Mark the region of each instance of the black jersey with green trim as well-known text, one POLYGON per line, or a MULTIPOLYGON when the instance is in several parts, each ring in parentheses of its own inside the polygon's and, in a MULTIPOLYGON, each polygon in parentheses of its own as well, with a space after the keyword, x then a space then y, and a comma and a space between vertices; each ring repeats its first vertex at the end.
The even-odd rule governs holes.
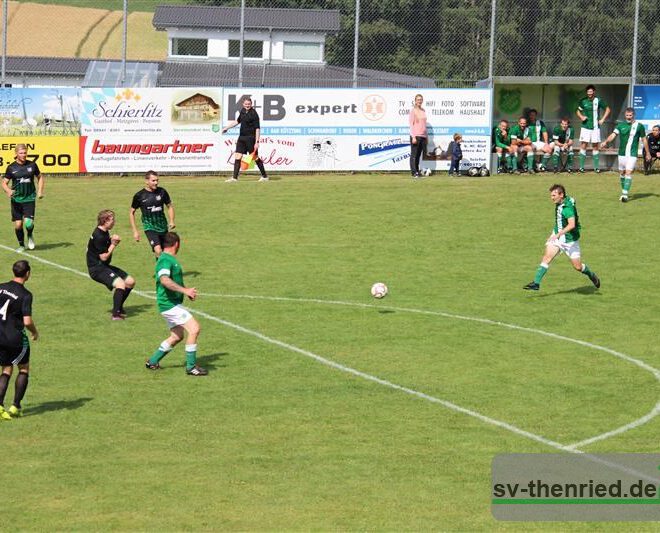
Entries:
POLYGON ((35 178, 40 175, 40 170, 37 164, 31 161, 27 161, 23 164, 16 162, 11 163, 6 169, 4 179, 11 182, 11 188, 14 192, 11 199, 15 202, 20 203, 33 202, 36 198, 35 178))
POLYGON ((27 338, 24 333, 25 326, 23 318, 32 314, 32 302, 33 298, 31 292, 25 288, 22 284, 12 280, 8 282, 0 284, 0 346, 6 347, 19 348, 25 344, 27 338))
POLYGON ((134 195, 131 207, 136 210, 141 209, 142 224, 145 231, 154 231, 160 233, 165 233, 168 229, 168 225, 164 210, 171 202, 168 192, 163 187, 158 187, 153 191, 143 188, 134 195))

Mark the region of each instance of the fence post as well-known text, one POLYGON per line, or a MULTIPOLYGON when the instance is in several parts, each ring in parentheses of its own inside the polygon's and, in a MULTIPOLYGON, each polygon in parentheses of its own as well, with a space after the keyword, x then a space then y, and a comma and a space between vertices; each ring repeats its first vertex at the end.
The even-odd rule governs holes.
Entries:
POLYGON ((632 62, 631 83, 629 93, 629 103, 630 107, 633 107, 634 89, 636 82, 637 56, 638 39, 639 19, 639 9, 640 7, 639 0, 635 0, 635 5, 634 28, 633 37, 632 58, 632 62))
POLYGON ((127 33, 128 29, 127 24, 127 10, 128 6, 127 4, 128 0, 123 0, 123 24, 122 47, 121 67, 120 78, 120 83, 123 88, 125 86, 126 76, 126 67, 127 45, 127 33))
POLYGON ((239 51, 238 86, 243 88, 243 74, 244 52, 245 21, 245 12, 246 4, 245 0, 241 0, 240 25, 240 36, 239 51))
POLYGON ((6 80, 6 67, 7 45, 8 16, 8 0, 3 0, 3 44, 1 66, 1 83, 0 87, 4 87, 6 80))
POLYGON ((491 89, 494 87, 494 80, 493 82, 494 74, 495 46, 496 36, 496 15, 497 11, 496 4, 496 0, 492 0, 491 7, 490 43, 489 54, 489 61, 488 82, 491 89))
POLYGON ((360 0, 355 0, 355 21, 354 44, 354 49, 353 72, 353 88, 357 88, 358 84, 357 77, 358 64, 359 50, 359 31, 360 9, 360 0))

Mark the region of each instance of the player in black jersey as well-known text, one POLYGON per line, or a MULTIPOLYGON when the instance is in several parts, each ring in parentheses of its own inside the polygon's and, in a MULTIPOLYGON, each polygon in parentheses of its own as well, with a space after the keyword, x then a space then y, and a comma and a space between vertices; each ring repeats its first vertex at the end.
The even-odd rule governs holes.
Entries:
MULTIPOLYGON (((647 136, 648 145, 651 156, 650 160, 644 157, 644 161, 645 175, 650 174, 655 160, 660 159, 660 125, 653 125, 651 132, 647 136)), ((645 150, 643 150, 645 157, 645 150)))
POLYGON ((139 243, 140 235, 136 227, 135 214, 136 210, 140 208, 143 228, 152 249, 157 257, 161 255, 164 235, 175 228, 175 212, 169 194, 164 188, 158 186, 159 182, 158 172, 151 170, 145 174, 145 187, 134 195, 129 213, 129 218, 135 241, 139 243), (169 224, 165 214, 165 207, 167 207, 169 219, 169 224))
POLYGON ((24 260, 19 260, 13 264, 12 268, 14 277, 11 281, 0 284, 0 365, 2 369, 0 376, 0 420, 10 420, 21 415, 21 403, 27 390, 29 374, 30 344, 25 329, 29 331, 35 342, 39 336, 38 331, 32 319, 32 294, 24 286, 30 277, 31 271, 29 263, 24 260), (14 365, 18 365, 19 373, 15 382, 15 390, 13 404, 5 411, 4 402, 14 365))
POLYGON ((88 242, 86 257, 89 275, 93 280, 106 286, 110 291, 114 290, 113 299, 112 320, 123 320, 126 315, 123 305, 135 285, 135 279, 121 269, 111 264, 112 254, 122 239, 116 234, 110 235, 109 230, 113 228, 115 223, 115 213, 110 210, 104 210, 98 213, 97 221, 98 225, 94 230, 88 242))
POLYGON ((252 99, 249 96, 242 101, 243 108, 240 112, 236 120, 231 121, 222 130, 223 134, 240 123, 240 130, 238 139, 236 145, 236 150, 234 156, 234 164, 233 177, 226 180, 226 182, 234 182, 238 181, 238 176, 241 169, 241 162, 244 155, 254 153, 254 159, 258 167, 261 174, 259 181, 268 181, 268 177, 265 170, 263 163, 258 155, 258 150, 260 139, 260 121, 258 113, 252 106, 252 99))
POLYGON ((15 227, 15 232, 19 245, 18 252, 23 251, 25 247, 23 225, 27 229, 28 239, 28 248, 32 251, 35 247, 33 237, 36 197, 43 198, 44 180, 36 163, 27 160, 27 146, 23 144, 17 144, 15 150, 16 160, 7 167, 2 184, 3 189, 11 201, 11 214, 15 227), (38 191, 35 185, 35 178, 38 183, 38 191), (8 185, 11 180, 11 187, 8 185))

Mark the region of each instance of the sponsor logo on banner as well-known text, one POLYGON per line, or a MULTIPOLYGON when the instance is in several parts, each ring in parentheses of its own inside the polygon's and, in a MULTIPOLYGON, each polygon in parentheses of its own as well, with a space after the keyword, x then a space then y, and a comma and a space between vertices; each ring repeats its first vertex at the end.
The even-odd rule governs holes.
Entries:
POLYGON ((158 171, 212 171, 220 169, 220 146, 217 139, 210 135, 203 137, 199 135, 175 136, 168 138, 162 135, 149 138, 133 138, 122 136, 105 136, 95 137, 81 136, 80 141, 80 151, 84 156, 81 166, 83 172, 118 172, 145 171, 151 169, 158 171))
POLYGON ((41 136, 39 137, 3 137, 0 147, 0 167, 4 168, 15 160, 15 148, 17 144, 26 144, 28 151, 28 160, 36 163, 43 174, 60 173, 76 173, 80 172, 78 141, 78 137, 69 137, 41 136))
MULTIPOLYGON (((261 137, 258 152, 259 157, 265 165, 282 169, 287 169, 294 165, 294 154, 299 150, 295 139, 268 137, 261 137)), ((234 154, 236 147, 236 143, 235 139, 226 139, 224 142, 226 158, 226 164, 233 166, 234 162, 234 154)))
POLYGON ((169 134, 173 132, 200 133, 218 133, 220 129, 222 90, 213 88, 205 89, 140 88, 130 89, 102 88, 104 89, 84 89, 82 96, 84 114, 81 122, 81 134, 113 134, 132 135, 169 134))
POLYGON ((382 96, 371 94, 364 99, 362 107, 362 113, 367 120, 374 121, 384 118, 387 110, 387 105, 385 100, 382 96))
MULTIPOLYGON (((320 89, 226 88, 225 92, 223 125, 235 119, 242 106, 243 98, 250 97, 260 117, 261 139, 260 154, 267 167, 270 160, 277 168, 295 171, 316 170, 408 170, 410 149, 408 118, 417 89, 341 89, 320 89), (293 146, 276 144, 283 140, 294 141, 293 146)), ((432 169, 449 168, 449 162, 446 158, 446 148, 454 133, 460 133, 464 140, 464 162, 490 164, 491 108, 491 91, 487 89, 424 89, 423 93, 428 121, 429 134, 425 164, 432 169)), ((231 151, 240 130, 236 127, 223 136, 227 155, 222 159, 231 165, 231 151)))
POLYGON ((11 137, 28 136, 77 136, 79 132, 81 111, 80 88, 20 88, 0 88, 0 134, 11 137))

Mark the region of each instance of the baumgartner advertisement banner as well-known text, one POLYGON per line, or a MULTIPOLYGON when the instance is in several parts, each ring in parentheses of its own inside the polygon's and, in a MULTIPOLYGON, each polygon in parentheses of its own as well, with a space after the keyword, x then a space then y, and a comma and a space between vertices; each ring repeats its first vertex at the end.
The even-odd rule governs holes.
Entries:
MULTIPOLYGON (((267 168, 274 170, 308 171, 337 170, 387 171, 395 170, 404 171, 409 169, 410 148, 408 118, 415 95, 421 91, 412 89, 302 89, 224 88, 223 125, 235 119, 242 106, 243 99, 249 95, 260 116, 261 138, 259 153, 267 168)), ((432 170, 446 170, 450 167, 447 148, 455 133, 462 134, 463 168, 490 164, 490 143, 491 93, 489 89, 423 89, 422 93, 428 122, 429 140, 421 165, 432 170)), ((223 136, 223 165, 219 170, 229 170, 240 125, 223 136)))
POLYGON ((153 170, 178 172, 217 171, 221 166, 220 122, 221 118, 222 88, 94 88, 82 90, 83 115, 81 121, 80 151, 83 156, 81 163, 81 172, 120 172, 153 170))

